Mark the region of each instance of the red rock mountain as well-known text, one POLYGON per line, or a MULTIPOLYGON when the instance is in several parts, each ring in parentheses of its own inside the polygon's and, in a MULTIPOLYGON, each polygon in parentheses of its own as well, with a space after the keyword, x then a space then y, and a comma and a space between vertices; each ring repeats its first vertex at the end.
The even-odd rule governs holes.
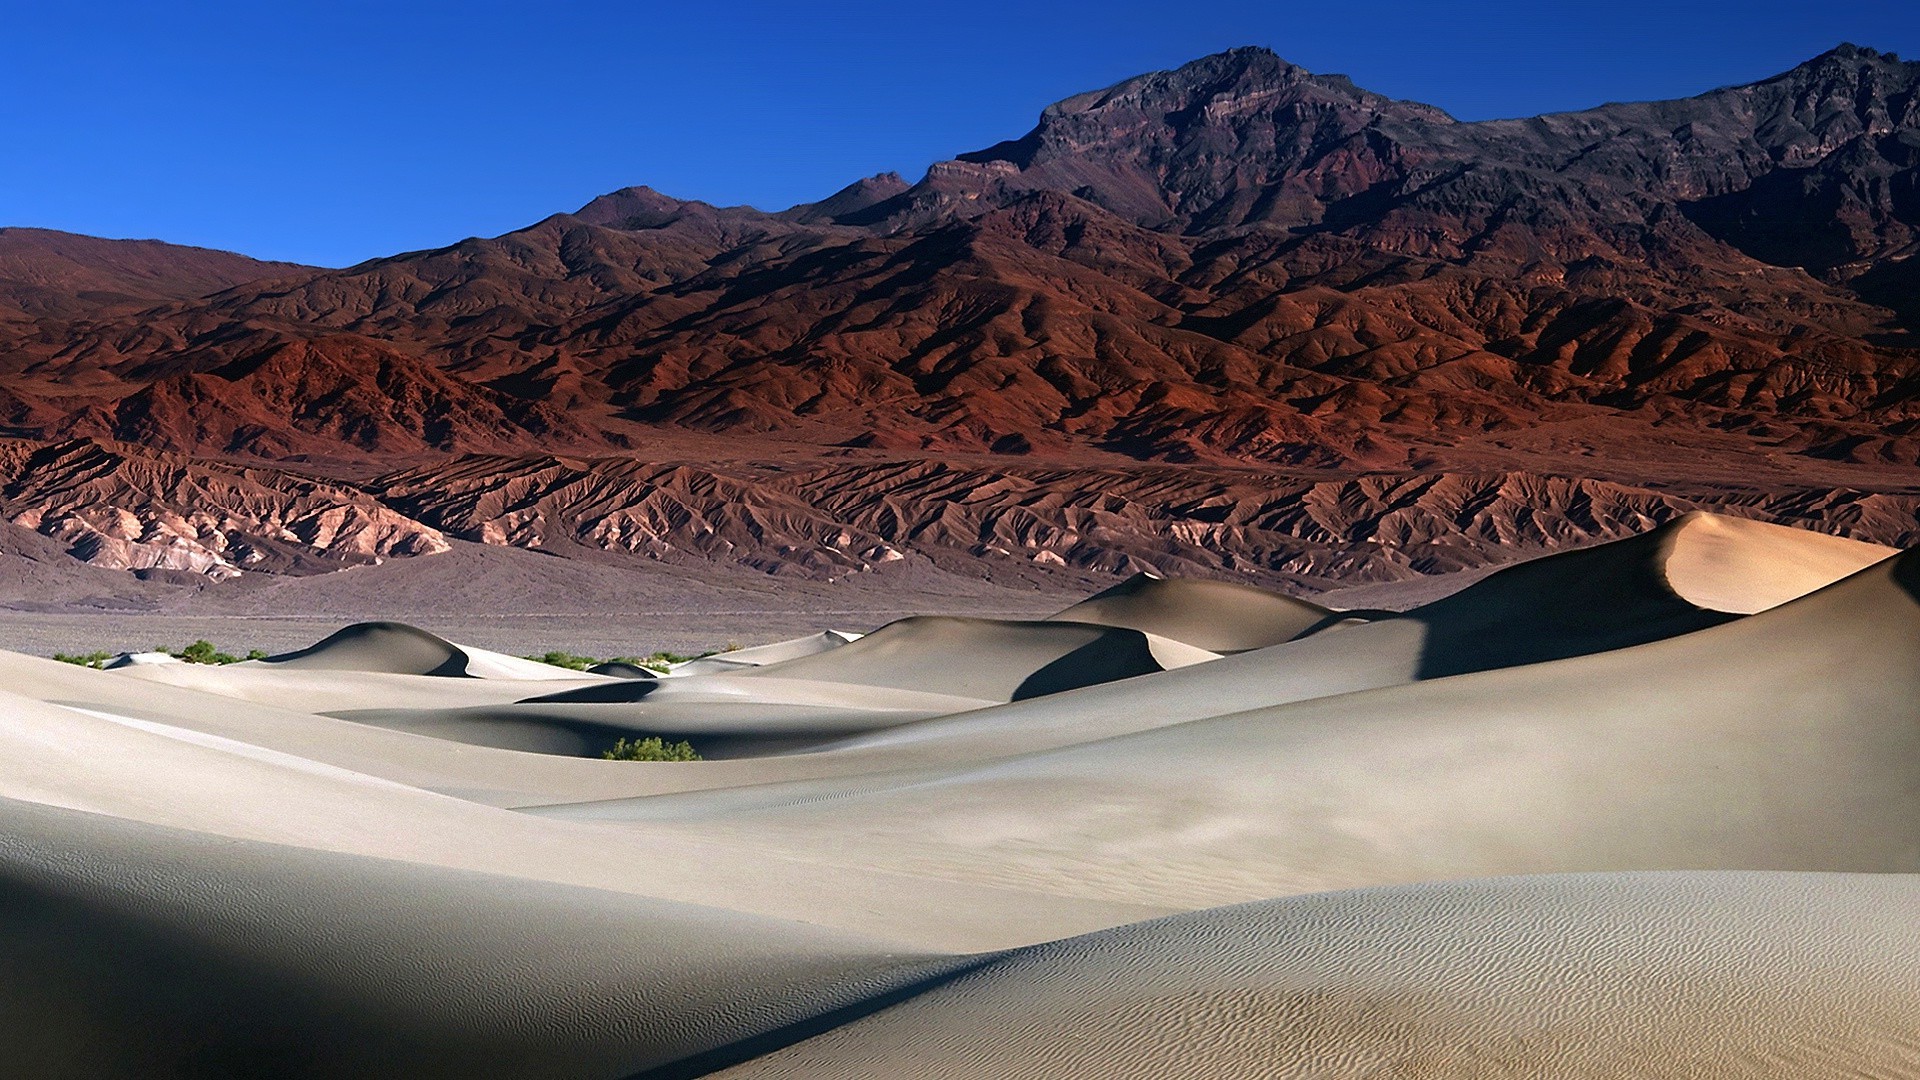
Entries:
MULTIPOLYGON (((1772 79, 1677 100, 1471 124, 1242 48, 1054 104, 1026 136, 933 166, 917 184, 883 174, 784 213, 708 206, 630 187, 508 235, 321 272, 161 246, 0 230, 0 426, 22 440, 94 439, 118 455, 164 450, 220 471, 288 462, 356 482, 385 508, 457 538, 691 558, 830 577, 918 557, 990 573, 1005 560, 1115 572, 1140 565, 1296 579, 1401 575, 1485 561, 1504 543, 1550 545, 1626 532, 1700 504, 1899 542, 1912 542, 1920 444, 1920 270, 1920 64, 1845 45, 1772 79)), ((43 491, 17 463, 6 516, 25 522, 12 491, 43 491)))
POLYGON ((41 229, 0 227, 0 318, 39 315, 73 316, 106 308, 146 307, 157 301, 196 299, 239 284, 277 276, 307 276, 316 269, 289 263, 264 262, 228 252, 168 244, 153 240, 111 240, 41 229))

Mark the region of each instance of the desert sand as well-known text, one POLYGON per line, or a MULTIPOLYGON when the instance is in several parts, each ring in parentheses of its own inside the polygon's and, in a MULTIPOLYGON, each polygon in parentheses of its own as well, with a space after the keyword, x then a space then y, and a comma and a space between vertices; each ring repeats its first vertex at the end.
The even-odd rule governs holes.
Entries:
POLYGON ((1693 514, 1637 537, 1510 566, 1409 611, 1313 603, 1244 585, 1136 577, 1039 620, 919 615, 878 627, 836 625, 656 673, 553 668, 393 622, 358 624, 277 657, 222 666, 157 662, 101 671, 0 652, 0 1013, 18 1019, 0 1046, 0 1072, 20 1076, 603 1077, 1887 1076, 1920 1073, 1920 946, 1909 931, 1920 912, 1920 554, 1752 521, 1693 514), (603 760, 618 738, 690 741, 703 761, 603 760))

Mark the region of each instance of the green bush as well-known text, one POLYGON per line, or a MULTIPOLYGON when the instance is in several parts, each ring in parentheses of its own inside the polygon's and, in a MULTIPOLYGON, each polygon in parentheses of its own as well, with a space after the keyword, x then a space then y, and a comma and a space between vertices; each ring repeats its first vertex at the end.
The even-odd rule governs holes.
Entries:
MULTIPOLYGON (((222 665, 265 658, 268 654, 260 649, 250 649, 243 658, 219 651, 210 642, 201 639, 177 650, 159 644, 150 651, 166 654, 190 663, 222 665)), ((102 668, 115 655, 101 650, 83 654, 55 653, 52 658, 57 661, 95 668, 102 668)))
POLYGON ((54 653, 52 659, 57 661, 96 669, 103 668, 106 662, 114 655, 103 651, 95 651, 90 653, 76 655, 63 653, 54 653))
POLYGON ((584 671, 601 662, 593 657, 575 655, 555 650, 539 655, 530 655, 522 658, 571 670, 584 671))
POLYGON ((228 662, 233 662, 233 658, 227 654, 219 653, 210 641, 199 639, 188 645, 174 654, 177 658, 190 663, 211 664, 219 663, 223 658, 228 662))
POLYGON ((663 762, 687 762, 703 760, 691 744, 684 740, 668 744, 659 736, 650 736, 630 741, 622 737, 611 749, 602 752, 601 758, 609 760, 663 762))
MULTIPOLYGON (((657 652, 645 657, 620 656, 602 660, 594 657, 573 654, 558 650, 554 650, 538 655, 527 655, 522 658, 571 670, 584 671, 602 663, 625 663, 646 668, 659 673, 665 673, 670 670, 671 665, 688 661, 699 657, 664 651, 657 652)), ((699 656, 713 655, 710 651, 699 656)))
MULTIPOLYGON (((224 665, 240 662, 241 658, 228 653, 217 651, 214 645, 201 638, 177 651, 170 651, 170 654, 181 660, 191 663, 215 665, 224 665)), ((248 658, 257 658, 250 654, 248 658)))

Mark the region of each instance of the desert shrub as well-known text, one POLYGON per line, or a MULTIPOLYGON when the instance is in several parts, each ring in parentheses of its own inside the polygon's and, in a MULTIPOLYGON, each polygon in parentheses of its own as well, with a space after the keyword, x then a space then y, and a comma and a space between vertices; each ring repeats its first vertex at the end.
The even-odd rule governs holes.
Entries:
MULTIPOLYGON (((672 665, 698 658, 697 656, 663 651, 656 652, 645 657, 621 656, 602 660, 594 657, 574 654, 558 650, 552 650, 540 655, 526 655, 526 659, 572 670, 584 671, 602 663, 625 663, 646 668, 659 673, 667 673, 672 665)), ((698 655, 714 655, 710 652, 698 655)))
POLYGON ((584 671, 601 662, 593 657, 576 655, 556 650, 537 655, 529 655, 522 658, 571 670, 584 671))
MULTIPOLYGON (((190 663, 221 665, 237 663, 243 660, 256 660, 268 657, 268 653, 259 649, 250 649, 243 657, 219 651, 209 642, 203 639, 177 649, 158 644, 149 651, 165 654, 190 663)), ((102 668, 115 655, 101 650, 83 654, 55 653, 52 658, 57 661, 95 668, 102 668)))
POLYGON ((611 749, 602 752, 602 758, 609 760, 668 762, 687 762, 703 760, 691 744, 684 740, 669 744, 657 736, 649 736, 630 741, 622 737, 611 749))
POLYGON ((92 668, 103 668, 106 662, 114 655, 103 651, 96 651, 84 654, 77 654, 55 653, 51 658, 57 661, 92 668))
POLYGON ((201 639, 194 642, 177 651, 172 651, 171 655, 190 663, 220 665, 238 663, 240 658, 228 653, 218 651, 211 642, 201 639))

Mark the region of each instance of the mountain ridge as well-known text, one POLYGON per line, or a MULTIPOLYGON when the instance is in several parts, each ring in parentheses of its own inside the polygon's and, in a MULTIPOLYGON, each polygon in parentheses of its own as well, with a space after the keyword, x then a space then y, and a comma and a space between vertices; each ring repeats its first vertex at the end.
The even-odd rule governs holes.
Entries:
POLYGON ((255 259, 236 253, 151 239, 108 239, 36 227, 0 226, 0 317, 63 316, 156 302, 199 298, 266 277, 298 275, 319 269, 298 264, 255 259))
MULTIPOLYGON (((1920 312, 1910 256, 1920 241, 1920 64, 1845 45, 1771 78, 1672 101, 1626 103, 1523 119, 1466 121, 1289 64, 1264 48, 1237 49, 1055 102, 1025 135, 936 164, 916 183, 885 173, 781 212, 716 206, 631 186, 513 232, 340 268, 270 275, 199 296, 153 296, 138 309, 83 305, 0 322, 0 427, 17 438, 127 440, 179 455, 304 461, 370 476, 402 457, 478 454, 659 457, 692 438, 715 439, 722 460, 889 458, 908 464, 962 454, 1046 464, 1064 492, 1125 461, 1335 477, 1503 472, 1577 476, 1612 458, 1661 476, 1701 461, 1757 499, 1773 484, 1906 491, 1920 457, 1920 312)), ((826 549, 791 558, 838 566, 826 549)))

